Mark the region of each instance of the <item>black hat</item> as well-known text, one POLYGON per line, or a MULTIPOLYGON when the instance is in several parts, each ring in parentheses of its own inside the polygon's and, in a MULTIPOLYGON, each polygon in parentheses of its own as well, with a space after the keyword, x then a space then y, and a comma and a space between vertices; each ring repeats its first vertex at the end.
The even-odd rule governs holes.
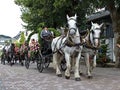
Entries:
POLYGON ((43 26, 43 28, 44 28, 48 26, 43 26))

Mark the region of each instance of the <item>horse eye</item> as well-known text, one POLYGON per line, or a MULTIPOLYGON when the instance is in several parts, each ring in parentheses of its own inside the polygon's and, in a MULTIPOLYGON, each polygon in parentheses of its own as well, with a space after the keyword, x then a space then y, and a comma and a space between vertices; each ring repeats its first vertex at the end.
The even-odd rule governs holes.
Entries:
POLYGON ((66 27, 68 27, 68 24, 66 24, 66 27))
POLYGON ((78 26, 80 25, 76 23, 77 28, 78 26))
POLYGON ((92 34, 94 34, 94 31, 92 29, 92 34))

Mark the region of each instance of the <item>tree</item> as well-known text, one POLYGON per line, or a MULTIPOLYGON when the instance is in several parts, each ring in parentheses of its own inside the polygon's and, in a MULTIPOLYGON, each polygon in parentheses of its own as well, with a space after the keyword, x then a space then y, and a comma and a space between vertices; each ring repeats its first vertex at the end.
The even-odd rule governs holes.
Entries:
POLYGON ((81 5, 81 3, 77 4, 76 1, 72 0, 15 0, 15 3, 20 6, 21 6, 22 16, 21 15, 22 20, 26 23, 26 25, 22 25, 28 30, 36 31, 40 26, 40 23, 44 23, 44 25, 47 25, 49 27, 56 28, 61 26, 65 26, 66 24, 66 17, 67 13, 69 15, 73 15, 71 14, 77 13, 78 17, 78 23, 80 23, 80 25, 84 25, 83 24, 85 20, 85 13, 86 9, 82 10, 81 5))
POLYGON ((21 45, 22 44, 25 42, 25 37, 24 32, 21 32, 20 39, 19 41, 21 45))

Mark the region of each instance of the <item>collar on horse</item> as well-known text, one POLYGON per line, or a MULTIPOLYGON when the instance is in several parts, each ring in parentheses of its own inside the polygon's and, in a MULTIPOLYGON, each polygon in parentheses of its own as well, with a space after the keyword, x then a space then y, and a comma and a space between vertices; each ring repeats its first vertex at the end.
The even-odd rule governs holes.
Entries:
POLYGON ((83 39, 88 35, 89 35, 89 39, 87 41, 85 38, 85 44, 84 45, 85 47, 90 49, 97 50, 99 49, 99 47, 95 47, 93 46, 91 41, 90 40, 90 35, 91 31, 88 30, 87 35, 81 38, 83 39))
POLYGON ((83 43, 74 43, 71 38, 72 37, 68 37, 68 39, 66 39, 65 44, 66 45, 69 47, 75 47, 76 46, 77 47, 83 45, 83 43))

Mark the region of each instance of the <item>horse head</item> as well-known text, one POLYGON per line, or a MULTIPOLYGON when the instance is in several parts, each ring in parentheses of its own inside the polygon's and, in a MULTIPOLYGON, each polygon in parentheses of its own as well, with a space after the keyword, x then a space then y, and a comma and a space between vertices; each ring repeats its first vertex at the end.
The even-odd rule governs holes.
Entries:
POLYGON ((75 16, 69 17, 67 14, 67 19, 68 23, 67 23, 69 31, 70 36, 71 35, 75 35, 78 28, 77 27, 77 15, 75 13, 75 16))
POLYGON ((80 36, 77 25, 77 15, 75 14, 74 16, 70 17, 67 15, 67 19, 68 29, 67 34, 67 38, 70 38, 66 40, 70 40, 69 41, 75 44, 80 44, 81 43, 80 36))
POLYGON ((98 47, 100 44, 100 40, 99 42, 101 32, 101 28, 103 24, 103 23, 99 25, 99 24, 91 22, 92 25, 90 31, 90 40, 91 40, 93 45, 95 46, 93 47, 98 47))

